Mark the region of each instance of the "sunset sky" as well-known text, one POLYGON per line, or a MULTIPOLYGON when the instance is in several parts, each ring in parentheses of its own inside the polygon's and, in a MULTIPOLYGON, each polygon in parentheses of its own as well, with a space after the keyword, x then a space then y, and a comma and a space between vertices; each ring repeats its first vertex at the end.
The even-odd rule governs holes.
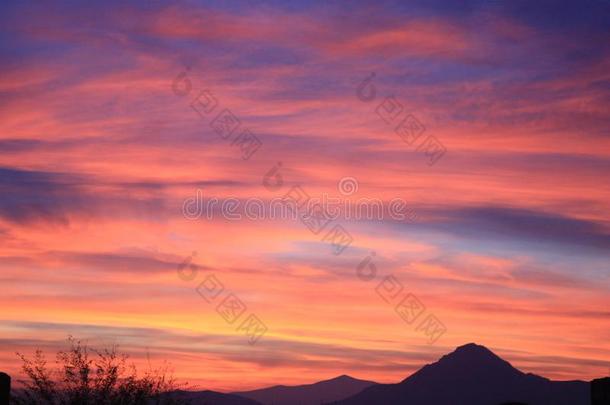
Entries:
POLYGON ((610 374, 610 1, 376 1, 364 2, 206 1, 150 2, 3 1, 0 10, 0 369, 16 375, 20 364, 14 352, 56 351, 70 334, 98 347, 118 344, 142 369, 169 361, 177 378, 204 389, 239 390, 275 384, 304 384, 344 374, 382 382, 397 382, 463 343, 483 344, 522 370, 554 379, 590 379, 610 374), (270 201, 299 186, 311 196, 343 197, 337 183, 348 176, 359 185, 350 199, 404 200, 415 216, 410 220, 340 218, 316 235, 297 219, 230 220, 218 215, 189 218, 182 211, 199 190, 209 198, 270 201), (426 307, 420 318, 408 325, 375 289, 389 275, 426 307), (433 164, 425 150, 406 143, 394 130, 409 113, 425 128, 421 139, 433 136, 447 151, 433 164), (229 325, 215 308, 231 292, 248 307, 239 320, 229 325), (241 122, 228 140, 214 131, 212 121, 226 108, 241 122), (251 313, 267 326, 267 332, 253 345, 237 326, 251 313), (353 242, 339 255, 323 236, 337 223, 349 232, 353 242), (195 289, 211 274, 226 287, 216 302, 208 303, 195 289), (416 327, 431 314, 447 328, 434 344, 416 327), (248 158, 234 138, 247 128, 262 143, 248 158), (386 123, 379 113, 388 97, 403 106, 397 122, 386 123), (199 114, 191 104, 205 89, 218 103, 209 114, 199 114), (177 267, 192 255, 199 272, 192 281, 179 277, 177 267), (374 280, 358 278, 357 267, 368 257, 378 270, 374 280), (274 189, 263 185, 277 162, 282 183, 274 189), (365 96, 360 85, 372 76, 365 96))

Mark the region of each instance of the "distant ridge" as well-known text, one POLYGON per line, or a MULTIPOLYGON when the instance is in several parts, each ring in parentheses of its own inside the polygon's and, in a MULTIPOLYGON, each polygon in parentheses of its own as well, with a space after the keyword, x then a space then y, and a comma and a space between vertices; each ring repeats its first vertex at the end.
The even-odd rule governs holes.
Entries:
POLYGON ((318 405, 322 403, 328 405, 513 405, 589 405, 591 400, 591 384, 581 381, 554 381, 532 374, 523 373, 485 347, 474 343, 469 343, 440 358, 437 362, 425 366, 397 384, 378 384, 372 381, 360 380, 344 375, 312 384, 293 386, 280 385, 256 390, 226 394, 210 391, 191 392, 181 391, 174 393, 180 397, 191 399, 193 404, 228 405, 318 405))
POLYGON ((175 391, 171 393, 171 397, 187 400, 194 405, 208 405, 262 405, 260 403, 250 399, 231 394, 226 394, 208 390, 204 391, 175 391))
POLYGON ((375 382, 356 379, 347 375, 341 375, 341 376, 311 384, 294 386, 288 386, 280 385, 251 391, 239 392, 233 394, 255 400, 264 405, 318 405, 324 402, 328 402, 340 400, 356 394, 366 388, 376 384, 375 382))

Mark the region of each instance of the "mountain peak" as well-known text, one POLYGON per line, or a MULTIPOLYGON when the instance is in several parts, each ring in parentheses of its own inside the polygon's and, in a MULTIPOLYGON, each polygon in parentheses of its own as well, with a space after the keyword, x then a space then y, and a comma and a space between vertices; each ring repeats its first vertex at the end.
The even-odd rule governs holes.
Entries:
POLYGON ((460 353, 464 353, 470 355, 489 356, 489 355, 493 356, 497 358, 497 356, 490 350, 484 346, 473 343, 470 343, 463 345, 456 348, 453 353, 455 354, 460 353))
POLYGON ((344 374, 333 378, 314 383, 294 386, 275 386, 251 391, 239 392, 233 393, 257 401, 262 404, 289 405, 298 404, 307 405, 317 405, 323 402, 332 402, 344 399, 356 394, 364 389, 377 384, 371 381, 359 380, 348 375, 344 374))
POLYGON ((344 374, 341 375, 331 379, 332 381, 341 380, 355 380, 354 378, 348 375, 344 374))
POLYGON ((582 405, 588 403, 589 384, 585 382, 554 382, 539 376, 523 373, 485 347, 474 343, 469 343, 459 347, 436 362, 428 364, 398 384, 382 384, 370 387, 343 401, 339 401, 337 405, 359 405, 380 404, 393 405, 404 404, 419 405, 442 404, 458 404, 481 405, 507 403, 537 403, 565 405, 582 405))
POLYGON ((486 347, 475 343, 469 343, 458 347, 452 352, 442 357, 440 360, 453 358, 458 359, 465 359, 476 362, 478 361, 491 362, 505 362, 502 359, 486 347))
POLYGON ((501 358, 484 346, 473 343, 469 343, 458 347, 452 352, 442 357, 438 362, 424 367, 429 372, 439 373, 449 375, 460 371, 457 370, 468 370, 473 374, 487 375, 492 374, 498 376, 502 375, 506 377, 521 373, 506 361, 501 358))

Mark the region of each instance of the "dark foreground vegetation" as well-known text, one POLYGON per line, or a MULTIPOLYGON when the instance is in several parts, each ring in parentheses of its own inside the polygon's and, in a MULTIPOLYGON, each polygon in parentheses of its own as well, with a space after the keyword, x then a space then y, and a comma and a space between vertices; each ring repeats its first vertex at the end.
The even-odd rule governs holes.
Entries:
POLYGON ((58 352, 52 367, 41 350, 37 350, 31 358, 17 352, 23 363, 22 369, 27 379, 20 381, 24 387, 12 390, 11 404, 22 405, 175 405, 188 403, 171 394, 179 388, 166 366, 160 369, 150 369, 140 376, 133 364, 128 363, 128 355, 118 353, 116 345, 109 349, 97 350, 78 340, 68 337, 69 349, 58 352))

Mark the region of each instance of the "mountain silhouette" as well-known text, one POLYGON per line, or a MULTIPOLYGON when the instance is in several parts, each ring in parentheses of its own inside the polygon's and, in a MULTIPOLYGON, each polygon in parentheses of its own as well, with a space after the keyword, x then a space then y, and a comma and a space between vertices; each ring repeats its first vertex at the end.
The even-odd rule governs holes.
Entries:
POLYGON ((324 402, 331 402, 347 398, 361 391, 366 388, 376 384, 375 382, 356 379, 346 375, 344 375, 331 379, 322 381, 312 384, 293 386, 286 386, 280 385, 251 391, 239 392, 235 392, 234 394, 255 400, 265 405, 318 405, 324 402))
POLYGON ((190 403, 200 405, 262 405, 260 403, 250 399, 231 394, 226 394, 208 390, 204 391, 185 391, 179 390, 171 393, 171 398, 177 399, 188 400, 190 403))
POLYGON ((395 405, 499 405, 505 403, 522 403, 530 405, 588 405, 590 401, 590 390, 588 382, 578 381, 552 381, 536 375, 523 373, 485 347, 471 343, 459 347, 453 352, 444 356, 435 363, 427 365, 409 377, 397 384, 379 384, 366 388, 361 392, 347 399, 328 403, 340 405, 368 405, 372 404, 395 405))

